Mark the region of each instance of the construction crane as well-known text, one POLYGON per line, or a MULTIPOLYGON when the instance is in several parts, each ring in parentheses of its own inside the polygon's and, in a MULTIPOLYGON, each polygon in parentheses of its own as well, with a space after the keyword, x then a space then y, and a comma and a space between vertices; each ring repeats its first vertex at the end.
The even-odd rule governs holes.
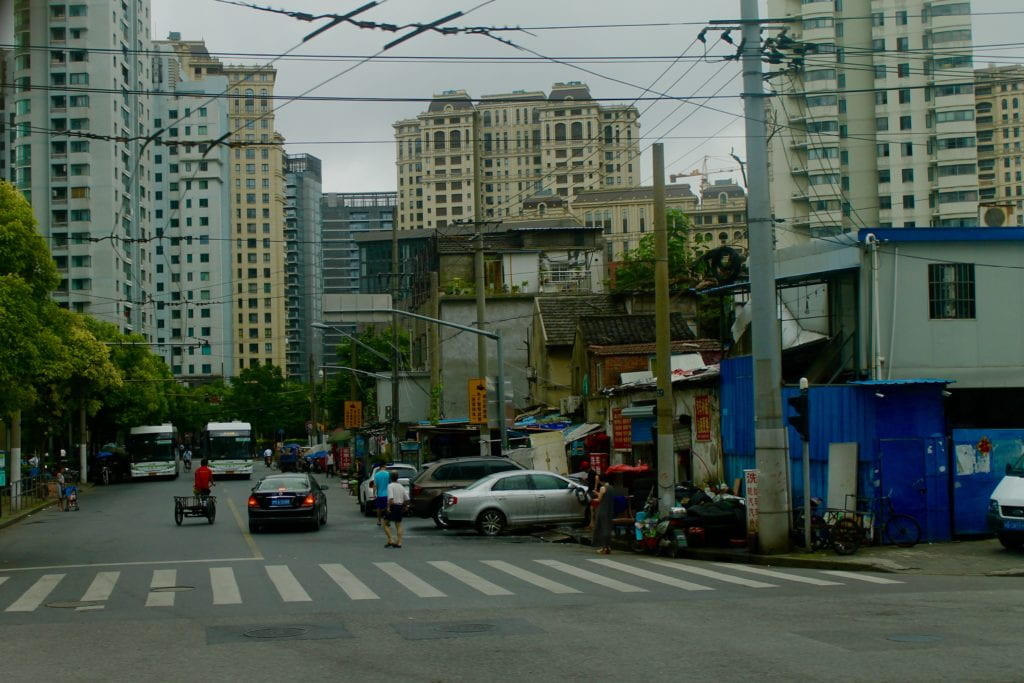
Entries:
POLYGON ((701 167, 685 173, 670 174, 669 179, 670 183, 675 183, 677 179, 688 177, 701 177, 701 191, 705 190, 710 187, 709 174, 714 173, 722 173, 735 171, 741 169, 738 167, 732 167, 708 170, 708 164, 709 156, 705 155, 701 167))

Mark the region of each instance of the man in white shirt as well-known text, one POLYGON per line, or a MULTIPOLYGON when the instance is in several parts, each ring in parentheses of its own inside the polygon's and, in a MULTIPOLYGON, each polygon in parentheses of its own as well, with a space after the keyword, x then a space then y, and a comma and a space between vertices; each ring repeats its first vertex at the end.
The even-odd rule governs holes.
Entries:
POLYGON ((387 488, 387 511, 383 523, 384 530, 388 541, 385 547, 392 548, 402 548, 402 517, 409 497, 405 487, 398 483, 398 474, 397 470, 390 470, 390 482, 387 488), (389 523, 394 521, 396 530, 396 537, 393 541, 389 523))

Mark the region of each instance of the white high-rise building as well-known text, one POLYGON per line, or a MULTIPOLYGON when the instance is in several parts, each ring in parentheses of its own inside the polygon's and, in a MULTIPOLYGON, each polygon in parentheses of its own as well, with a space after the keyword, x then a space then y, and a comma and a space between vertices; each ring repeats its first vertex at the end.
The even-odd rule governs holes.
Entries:
POLYGON ((153 130, 160 132, 153 153, 153 222, 156 239, 153 247, 157 350, 177 378, 199 380, 228 375, 234 367, 233 283, 231 258, 230 151, 226 144, 210 145, 228 131, 228 99, 219 96, 229 88, 226 76, 208 76, 202 80, 191 80, 173 46, 158 41, 155 47, 161 54, 153 59, 154 79, 157 91, 177 94, 154 97, 153 130))
POLYGON ((978 182, 970 6, 967 0, 768 0, 768 16, 794 18, 787 36, 810 48, 798 69, 784 63, 774 68, 769 84, 780 95, 769 99, 770 162, 773 212, 778 222, 777 243, 782 246, 813 237, 871 227, 975 226, 978 218, 978 182))
POLYGON ((43 2, 28 0, 0 0, 0 25, 14 46, 10 53, 14 93, 7 98, 13 109, 13 167, 7 173, 33 206, 41 234, 48 240, 63 280, 54 295, 60 305, 114 323, 125 332, 139 332, 151 340, 155 331, 152 292, 152 147, 143 148, 142 138, 150 133, 151 112, 151 90, 150 0, 43 2))

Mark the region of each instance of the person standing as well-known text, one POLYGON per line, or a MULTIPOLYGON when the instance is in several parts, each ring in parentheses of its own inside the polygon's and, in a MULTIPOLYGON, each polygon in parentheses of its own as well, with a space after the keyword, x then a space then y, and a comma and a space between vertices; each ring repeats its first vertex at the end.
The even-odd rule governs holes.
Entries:
POLYGON ((66 482, 64 474, 64 467, 59 466, 57 469, 56 476, 57 489, 58 505, 62 510, 67 511, 68 509, 65 498, 65 486, 66 482))
POLYGON ((598 554, 610 554, 610 545, 615 509, 615 497, 621 494, 620 488, 607 482, 602 482, 599 486, 595 500, 597 504, 594 514, 594 527, 592 545, 598 548, 598 554))
POLYGON ((588 499, 588 505, 585 511, 584 523, 584 527, 589 529, 593 528, 593 507, 589 503, 593 502, 596 497, 599 478, 596 472, 588 460, 583 460, 580 464, 580 472, 585 474, 585 484, 587 489, 588 499))
POLYGON ((402 527, 402 521, 406 506, 409 500, 409 496, 404 486, 398 483, 398 471, 389 471, 389 483, 387 489, 387 502, 388 506, 383 525, 387 540, 386 547, 401 548, 403 532, 402 527), (394 522, 396 531, 396 538, 392 539, 389 522, 394 522))
POLYGON ((387 511, 388 501, 388 487, 390 483, 390 473, 381 460, 372 476, 371 483, 371 488, 374 494, 375 500, 375 506, 377 517, 377 525, 380 526, 387 511))

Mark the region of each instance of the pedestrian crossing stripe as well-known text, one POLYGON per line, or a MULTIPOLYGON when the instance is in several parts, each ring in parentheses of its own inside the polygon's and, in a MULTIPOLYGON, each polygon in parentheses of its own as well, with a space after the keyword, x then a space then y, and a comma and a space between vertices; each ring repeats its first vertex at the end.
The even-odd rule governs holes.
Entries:
MULTIPOLYGON (((649 582, 686 591, 714 591, 714 581, 756 589, 778 588, 783 581, 818 586, 842 586, 854 580, 878 585, 897 585, 905 582, 867 574, 835 570, 803 574, 795 574, 767 568, 725 563, 699 563, 652 558, 631 559, 589 558, 581 566, 553 559, 534 559, 528 565, 536 571, 502 560, 481 560, 459 564, 440 560, 421 563, 376 562, 369 565, 370 573, 366 583, 349 568, 339 563, 326 563, 315 565, 350 600, 380 600, 382 593, 372 584, 383 576, 419 598, 449 598, 446 586, 458 584, 486 597, 499 598, 525 593, 524 587, 529 586, 557 595, 582 594, 580 582, 621 593, 644 593, 649 591, 641 582, 649 582), (544 575, 553 573, 566 578, 556 580, 544 575), (631 576, 631 581, 621 580, 622 575, 631 576), (686 579, 679 577, 680 572, 689 575, 686 579)), ((64 573, 47 573, 38 577, 4 609, 5 614, 34 612, 48 601, 66 583, 64 601, 73 584, 64 573)), ((100 571, 93 576, 81 596, 77 611, 103 610, 109 606, 117 590, 125 581, 121 571, 100 571)), ((307 603, 315 600, 289 565, 277 564, 262 567, 267 580, 274 587, 278 599, 284 603, 307 603)), ((240 605, 243 601, 235 566, 208 567, 209 599, 213 606, 240 605)), ((178 592, 186 588, 178 585, 179 569, 152 569, 144 605, 148 608, 174 608, 178 592)), ((0 597, 14 585, 10 576, 0 576, 0 597)), ((244 578, 251 580, 253 574, 243 573, 244 578)), ((274 595, 261 590, 260 594, 274 595)))

